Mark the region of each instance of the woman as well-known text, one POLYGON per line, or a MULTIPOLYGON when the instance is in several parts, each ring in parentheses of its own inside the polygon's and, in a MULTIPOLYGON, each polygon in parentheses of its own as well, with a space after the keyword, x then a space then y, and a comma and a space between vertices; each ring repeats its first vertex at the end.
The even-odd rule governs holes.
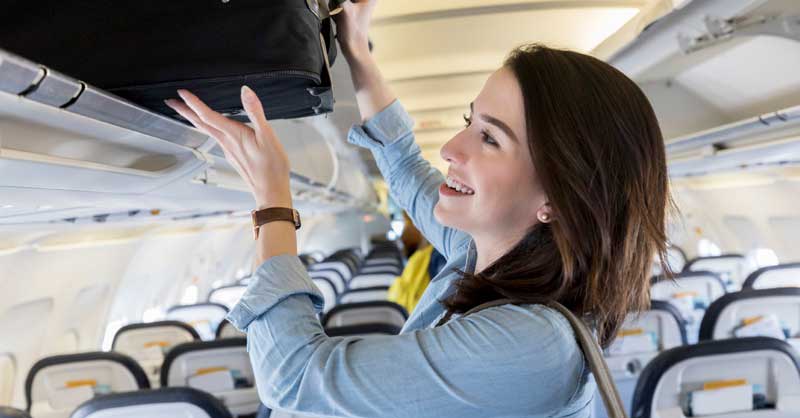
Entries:
MULTIPOLYGON (((371 149, 396 201, 410 214, 425 236, 447 258, 447 266, 435 277, 399 336, 326 337, 316 315, 323 301, 296 255, 295 227, 286 221, 263 225, 258 243, 261 264, 248 290, 228 318, 248 335, 249 351, 261 400, 269 407, 328 416, 357 417, 588 417, 595 387, 566 318, 542 304, 554 300, 592 321, 603 346, 610 344, 628 311, 638 311, 648 306, 648 272, 653 254, 663 257, 665 246, 665 215, 668 199, 664 145, 653 110, 634 82, 606 64, 585 55, 533 45, 513 51, 503 66, 490 76, 465 117, 465 128, 442 148, 441 155, 450 164, 446 179, 422 159, 412 134, 412 122, 384 82, 368 50, 367 29, 374 2, 347 4, 338 18, 339 42, 351 69, 363 125, 352 127, 348 140, 371 149), (524 303, 494 307, 466 316, 460 315, 484 301, 507 297, 524 303)), ((169 104, 195 125, 217 139, 252 191, 259 207, 291 206, 288 159, 263 114, 259 99, 245 87, 241 98, 254 127, 250 128, 214 113, 189 92, 179 91, 183 101, 171 100, 169 104)))

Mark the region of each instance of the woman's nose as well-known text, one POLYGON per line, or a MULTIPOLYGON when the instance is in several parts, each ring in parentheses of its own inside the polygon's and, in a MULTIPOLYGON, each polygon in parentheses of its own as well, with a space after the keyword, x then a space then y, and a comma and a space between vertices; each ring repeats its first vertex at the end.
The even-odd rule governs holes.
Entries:
POLYGON ((461 148, 461 143, 460 139, 461 133, 459 133, 442 146, 440 153, 442 159, 449 163, 459 163, 463 162, 463 151, 461 148))

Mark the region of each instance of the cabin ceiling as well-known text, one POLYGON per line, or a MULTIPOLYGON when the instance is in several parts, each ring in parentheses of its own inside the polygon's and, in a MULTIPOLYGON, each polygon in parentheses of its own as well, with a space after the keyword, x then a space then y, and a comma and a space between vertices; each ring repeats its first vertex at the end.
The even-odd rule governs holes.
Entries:
POLYGON ((500 66, 507 53, 515 47, 533 41, 544 44, 589 53, 624 26, 634 21, 641 27, 654 18, 653 8, 669 11, 687 1, 681 0, 496 0, 490 2, 479 0, 439 0, 435 1, 383 1, 378 3, 373 18, 371 36, 374 46, 373 53, 385 77, 398 97, 416 120, 415 133, 425 157, 441 170, 447 170, 439 155, 440 147, 457 132, 463 123, 461 117, 482 87, 489 74, 500 66), (649 21, 642 21, 645 14, 649 21))

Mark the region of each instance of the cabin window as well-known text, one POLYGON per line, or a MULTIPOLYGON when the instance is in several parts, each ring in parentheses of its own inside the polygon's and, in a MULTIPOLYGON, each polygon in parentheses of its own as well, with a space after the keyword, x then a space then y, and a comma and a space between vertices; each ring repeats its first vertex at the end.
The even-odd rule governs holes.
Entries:
POLYGON ((0 405, 10 405, 12 402, 15 375, 16 371, 16 364, 14 358, 11 354, 5 353, 0 355, 0 405))
POLYGON ((699 257, 716 256, 721 255, 721 250, 718 245, 707 238, 700 238, 697 243, 697 253, 699 257))

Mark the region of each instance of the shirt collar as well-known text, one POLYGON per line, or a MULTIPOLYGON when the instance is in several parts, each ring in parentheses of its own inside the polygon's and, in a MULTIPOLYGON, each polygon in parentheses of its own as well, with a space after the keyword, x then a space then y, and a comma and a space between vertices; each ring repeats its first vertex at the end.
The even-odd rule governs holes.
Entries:
POLYGON ((474 273, 477 259, 477 252, 474 240, 471 239, 468 244, 466 260, 464 270, 467 273, 474 273))

